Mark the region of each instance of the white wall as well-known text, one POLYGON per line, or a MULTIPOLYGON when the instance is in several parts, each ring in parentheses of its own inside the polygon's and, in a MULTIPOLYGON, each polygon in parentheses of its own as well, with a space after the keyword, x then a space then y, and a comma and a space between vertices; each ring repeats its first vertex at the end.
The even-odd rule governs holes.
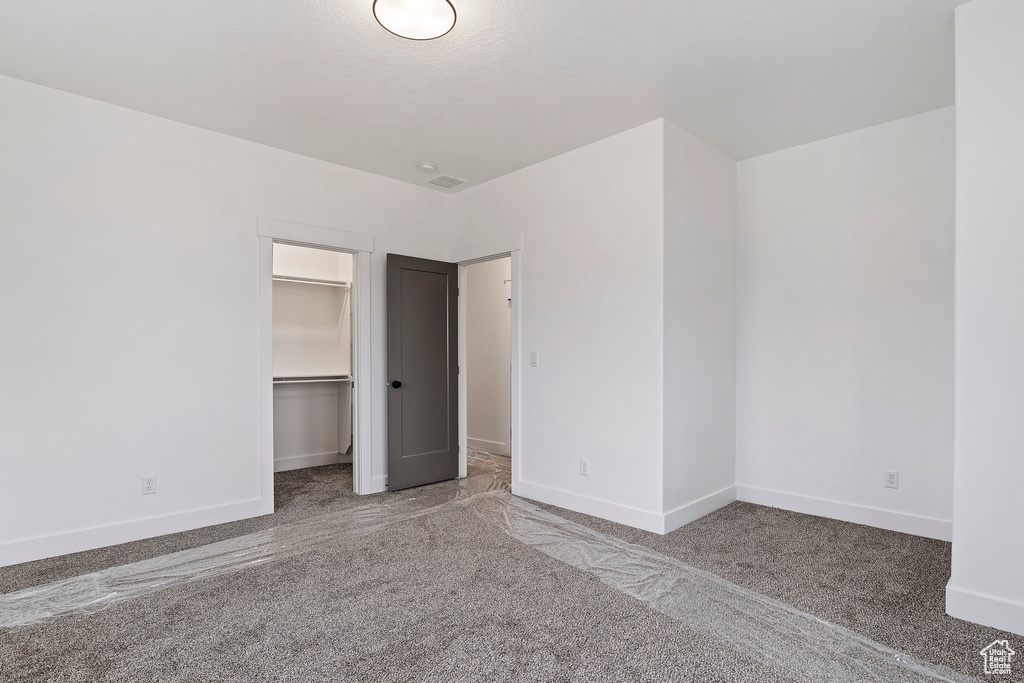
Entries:
POLYGON ((352 283, 353 278, 353 258, 351 254, 322 249, 317 249, 287 244, 275 244, 273 250, 273 260, 272 271, 275 276, 287 276, 352 283))
POLYGON ((469 265, 467 269, 466 314, 467 390, 468 434, 470 445, 496 452, 509 454, 511 420, 510 389, 510 313, 506 281, 510 278, 510 258, 506 257, 469 265))
MULTIPOLYGON (((279 280, 274 280, 273 288, 273 376, 278 377, 329 375, 347 375, 352 373, 352 290, 346 288, 279 280)), ((274 244, 274 275, 289 275, 293 277, 351 282, 353 269, 351 254, 279 244, 274 244)))
MULTIPOLYGON (((390 250, 434 259, 447 256, 450 196, 16 80, 0 77, 0 221, 5 242, 0 252, 0 387, 0 452, 3 456, 0 501, 0 561, 5 564, 249 516, 260 510, 258 315, 259 250, 255 217, 266 216, 374 235, 373 291, 384 291, 384 254, 390 250), (143 474, 157 476, 157 495, 140 496, 143 474)), ((384 438, 383 345, 383 296, 372 303, 374 483, 383 488, 384 438)))
POLYGON ((521 233, 525 244, 522 256, 522 340, 523 344, 521 493, 525 496, 646 528, 660 529, 662 505, 662 271, 663 125, 656 121, 458 193, 455 246, 475 243, 492 237, 521 233), (590 459, 590 476, 579 474, 579 459, 590 459), (528 353, 539 352, 539 367, 528 367, 528 353))
POLYGON ((323 375, 348 375, 352 370, 351 347, 351 298, 347 289, 275 280, 273 284, 274 319, 273 324, 273 376, 278 377, 293 377, 323 375))
POLYGON ((735 463, 736 217, 736 162, 667 120, 664 124, 665 211, 664 216, 664 508, 667 514, 666 531, 676 528, 735 500, 735 463))
POLYGON ((954 109, 948 108, 741 162, 739 166, 738 227, 737 480, 740 499, 939 538, 950 538, 952 474, 953 341, 954 109), (883 488, 883 470, 899 470, 899 490, 883 488))
POLYGON ((1017 0, 977 0, 956 10, 957 109, 956 400, 953 566, 946 597, 949 614, 1024 635, 1024 549, 1020 542, 1020 526, 1024 516, 1024 340, 1024 266, 1024 87, 1024 4, 1017 0))
POLYGON ((351 455, 341 458, 351 444, 351 391, 347 383, 310 383, 306 384, 279 384, 274 386, 273 398, 274 418, 274 472, 346 462, 351 462, 351 455))

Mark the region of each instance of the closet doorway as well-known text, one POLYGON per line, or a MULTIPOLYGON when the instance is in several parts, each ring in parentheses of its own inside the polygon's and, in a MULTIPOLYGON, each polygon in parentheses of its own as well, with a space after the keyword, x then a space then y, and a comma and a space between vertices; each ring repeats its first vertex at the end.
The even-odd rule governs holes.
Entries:
POLYGON ((353 350, 355 261, 352 253, 274 242, 273 247, 272 290, 273 458, 274 472, 353 462, 354 362, 353 350))

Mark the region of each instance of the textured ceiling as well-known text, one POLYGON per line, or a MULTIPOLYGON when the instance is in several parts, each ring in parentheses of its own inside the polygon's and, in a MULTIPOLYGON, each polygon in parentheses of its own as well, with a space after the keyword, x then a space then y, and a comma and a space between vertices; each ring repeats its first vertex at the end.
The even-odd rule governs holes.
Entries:
POLYGON ((1 0, 0 5, 0 73, 325 160, 419 184, 429 177, 416 170, 416 162, 430 160, 443 172, 479 183, 663 116, 739 160, 953 104, 953 11, 963 0, 460 0, 459 19, 454 31, 434 42, 405 41, 383 30, 372 17, 372 0, 1 0))

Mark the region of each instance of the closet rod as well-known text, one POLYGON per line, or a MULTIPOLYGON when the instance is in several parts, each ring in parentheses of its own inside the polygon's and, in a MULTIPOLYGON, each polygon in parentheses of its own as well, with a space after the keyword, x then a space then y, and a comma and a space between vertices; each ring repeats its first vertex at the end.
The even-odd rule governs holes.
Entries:
POLYGON ((273 378, 273 384, 288 384, 311 383, 345 383, 353 381, 351 376, 312 376, 310 377, 277 377, 273 378))
POLYGON ((337 281, 321 280, 310 278, 305 278, 286 276, 278 276, 276 275, 271 277, 275 281, 289 282, 296 283, 317 285, 335 287, 347 289, 351 289, 351 283, 337 281))

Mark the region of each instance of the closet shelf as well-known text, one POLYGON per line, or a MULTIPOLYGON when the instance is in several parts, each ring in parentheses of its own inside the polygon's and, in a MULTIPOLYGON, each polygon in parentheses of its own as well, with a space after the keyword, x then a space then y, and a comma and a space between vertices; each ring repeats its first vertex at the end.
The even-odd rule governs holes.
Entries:
POLYGON ((289 384, 312 383, 344 383, 353 381, 351 375, 330 375, 328 376, 285 376, 273 378, 273 384, 289 384))
POLYGON ((352 282, 348 282, 316 279, 291 276, 277 275, 273 275, 272 279, 276 281, 325 286, 336 287, 350 290, 352 282))

